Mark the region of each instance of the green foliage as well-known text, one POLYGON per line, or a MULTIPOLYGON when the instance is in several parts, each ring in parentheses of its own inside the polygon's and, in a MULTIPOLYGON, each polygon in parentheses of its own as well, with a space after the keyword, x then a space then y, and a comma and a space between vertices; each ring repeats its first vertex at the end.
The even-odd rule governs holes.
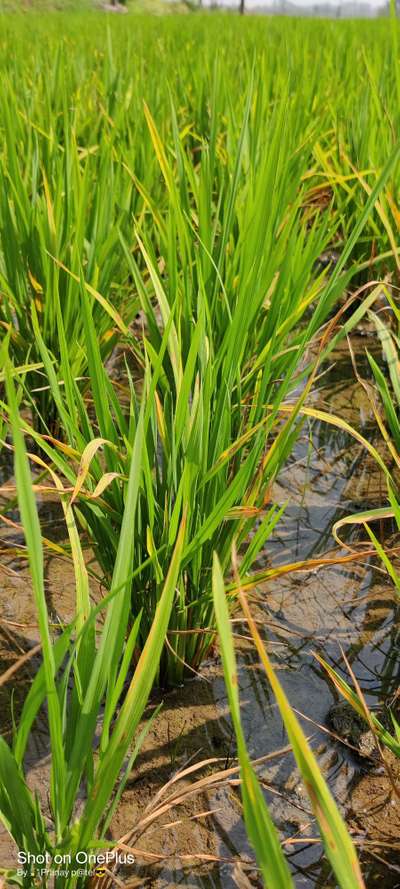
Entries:
MULTIPOLYGON (((226 594, 220 565, 215 555, 213 569, 213 591, 226 685, 231 714, 237 740, 239 760, 241 767, 241 789, 245 821, 249 838, 253 845, 266 889, 279 889, 294 886, 289 872, 264 798, 249 758, 241 724, 237 669, 226 594)), ((365 889, 356 852, 344 822, 327 786, 314 755, 273 668, 251 615, 244 595, 240 592, 240 600, 254 641, 276 699, 295 758, 317 820, 326 853, 341 889, 365 889)))
MULTIPOLYGON (((271 486, 288 455, 301 425, 299 412, 313 363, 305 361, 307 349, 353 276, 365 276, 363 265, 352 262, 355 253, 363 260, 379 236, 379 254, 392 244, 384 212, 398 169, 398 150, 387 127, 383 148, 373 77, 367 77, 368 110, 376 125, 368 145, 354 140, 359 118, 350 132, 348 95, 356 86, 347 54, 357 38, 353 29, 317 24, 283 25, 246 23, 245 30, 228 16, 221 35, 214 18, 202 16, 161 23, 107 20, 92 13, 89 39, 81 25, 88 17, 66 17, 63 40, 55 34, 55 18, 30 20, 5 21, 4 46, 13 38, 13 62, 1 80, 3 166, 0 173, 0 277, 3 293, 0 322, 9 333, 11 354, 22 384, 21 396, 32 409, 35 445, 72 487, 75 515, 88 532, 109 589, 111 585, 139 415, 145 401, 147 423, 142 470, 138 477, 132 565, 131 607, 134 618, 142 611, 139 642, 145 644, 184 511, 187 517, 187 539, 178 580, 178 592, 160 670, 162 680, 180 682, 187 662, 195 670, 209 649, 214 626, 211 587, 212 552, 217 550, 224 571, 228 570, 232 537, 246 549, 242 570, 247 576, 280 514, 270 499, 271 486), (123 387, 110 380, 108 359, 117 343, 127 351, 130 371, 142 382, 123 387), (334 243, 343 251, 335 268, 322 268, 318 257, 334 243), (357 173, 340 174, 333 168, 347 152, 357 173), (322 83, 315 57, 315 32, 327 75, 322 83), (333 54, 328 51, 332 39, 342 55, 339 85, 333 54), (294 407, 282 423, 281 406, 289 401, 294 407), (141 315, 136 337, 130 324, 139 308, 141 315), (329 75, 336 85, 334 120, 329 75), (153 76, 162 65, 164 77, 153 76)), ((373 67, 378 56, 365 28, 367 61, 373 67)))
MULTIPOLYGON (((137 477, 143 457, 145 426, 143 413, 139 419, 110 593, 96 609, 90 605, 84 562, 71 510, 68 523, 75 568, 77 596, 76 619, 54 641, 51 637, 44 588, 42 543, 38 515, 31 484, 30 470, 19 418, 12 375, 8 373, 6 378, 15 452, 15 467, 19 505, 27 547, 43 655, 43 663, 27 696, 11 748, 1 738, 0 749, 0 816, 20 850, 38 855, 48 853, 51 858, 63 851, 71 855, 71 877, 55 876, 55 889, 77 889, 87 883, 86 877, 73 877, 74 856, 79 852, 109 846, 105 833, 119 780, 124 782, 129 774, 119 777, 153 683, 173 602, 185 532, 185 522, 181 524, 171 562, 147 638, 134 672, 130 678, 131 654, 137 638, 140 616, 134 624, 127 640, 125 631, 129 609, 129 582, 133 550, 132 528, 137 502, 137 477), (45 702, 47 706, 51 748, 50 806, 53 828, 46 827, 38 800, 25 783, 23 764, 28 738, 38 712, 45 702), (102 610, 104 620, 97 645, 95 631, 96 618, 102 610), (76 804, 85 786, 85 803, 78 819, 76 813, 76 804), (121 695, 125 682, 129 686, 121 702, 121 695), (97 751, 96 736, 100 726, 100 744, 97 751)), ((28 876, 14 879, 26 888, 36 885, 35 875, 41 869, 39 864, 26 869, 28 876)), ((41 886, 53 885, 50 876, 41 878, 41 886)), ((62 494, 62 482, 55 477, 62 494)))
MULTIPOLYGON (((273 483, 285 464, 306 415, 327 419, 306 401, 322 357, 375 305, 378 280, 400 268, 397 240, 399 193, 399 83, 396 22, 330 23, 199 15, 163 18, 110 16, 87 10, 75 15, 2 15, 0 42, 0 326, 1 442, 12 431, 18 501, 24 527, 44 659, 27 698, 11 747, 0 742, 0 808, 3 820, 19 847, 38 852, 106 846, 105 834, 133 760, 129 749, 154 681, 179 683, 188 669, 196 670, 209 650, 218 621, 232 713, 239 746, 247 827, 268 886, 290 885, 290 876, 243 741, 228 618, 231 602, 255 582, 251 571, 282 513, 273 500, 273 483), (55 639, 50 632, 43 578, 43 546, 23 436, 33 441, 31 458, 59 495, 65 515, 76 580, 75 618, 55 639), (24 754, 36 714, 47 704, 52 754, 50 790, 51 830, 25 781, 24 754), (82 542, 91 542, 107 593, 97 609, 91 605, 82 542), (321 330, 348 289, 359 285, 369 291, 338 332, 334 326, 321 330), (233 543, 240 554, 240 566, 225 598, 224 578, 229 574, 233 543), (76 801, 84 790, 83 812, 76 821, 76 801), (121 378, 112 370, 120 359, 121 378)), ((342 887, 362 886, 354 850, 296 720, 266 659, 264 663, 316 813, 329 858, 342 887)), ((390 383, 372 357, 370 362, 387 420, 393 454, 398 444, 398 339, 373 315, 390 368, 390 383)), ((393 579, 388 558, 371 531, 371 539, 393 579)), ((56 889, 80 889, 80 883, 57 882, 56 889)))

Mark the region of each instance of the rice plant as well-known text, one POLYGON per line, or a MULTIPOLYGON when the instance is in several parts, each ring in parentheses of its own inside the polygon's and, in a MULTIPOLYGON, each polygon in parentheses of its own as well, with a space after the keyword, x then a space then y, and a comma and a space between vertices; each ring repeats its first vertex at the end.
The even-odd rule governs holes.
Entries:
POLYGON ((399 465, 400 441, 400 426, 398 418, 400 399, 399 350, 398 334, 395 330, 398 326, 400 317, 398 307, 389 293, 391 313, 384 319, 375 313, 371 313, 371 318, 374 323, 381 346, 385 366, 380 367, 376 359, 368 352, 368 359, 371 367, 378 396, 378 400, 370 393, 375 415, 378 425, 397 466, 399 465), (395 328, 391 329, 390 321, 395 321, 395 328))
MULTIPOLYGON (((213 567, 213 591, 225 679, 231 715, 236 735, 241 772, 241 791, 246 828, 262 874, 264 886, 268 889, 279 889, 295 886, 283 853, 264 797, 249 757, 241 724, 237 669, 227 601, 227 595, 219 562, 215 555, 213 567)), ((332 867, 338 886, 342 889, 361 889, 365 886, 354 846, 345 824, 327 785, 313 753, 274 670, 253 618, 238 577, 238 595, 249 629, 277 702, 299 770, 306 787, 328 859, 332 867)))
POLYGON ((76 615, 71 625, 64 627, 56 638, 52 639, 44 588, 42 539, 12 377, 9 372, 6 379, 12 426, 19 507, 25 535, 44 662, 36 675, 24 704, 11 747, 0 738, 0 816, 28 866, 19 868, 23 874, 7 873, 9 881, 25 887, 54 885, 58 889, 79 889, 87 884, 88 876, 78 874, 84 856, 112 848, 113 844, 106 838, 107 829, 138 751, 138 743, 131 754, 130 746, 151 690, 170 615, 184 542, 185 525, 182 521, 170 567, 160 594, 153 623, 135 670, 131 672, 132 656, 139 629, 140 615, 126 636, 130 602, 130 579, 134 544, 131 531, 137 503, 137 476, 143 456, 145 425, 143 411, 138 424, 125 507, 110 592, 96 607, 91 606, 87 574, 73 515, 60 478, 52 474, 62 500, 74 561, 76 585, 76 615), (37 795, 29 790, 24 772, 24 758, 29 737, 39 710, 46 703, 51 747, 50 822, 37 795), (56 864, 64 857, 68 859, 67 877, 56 864), (103 621, 98 640, 96 622, 101 614, 103 621), (79 813, 77 807, 84 787, 84 804, 79 813))
MULTIPOLYGON (((287 126, 293 104, 288 93, 270 116, 271 135, 268 155, 262 157, 263 119, 263 86, 260 78, 250 85, 239 131, 226 169, 222 169, 215 139, 218 106, 212 109, 209 140, 203 143, 199 163, 193 166, 190 146, 182 147, 175 108, 171 102, 171 144, 164 144, 149 108, 144 109, 150 144, 164 183, 164 211, 159 211, 145 183, 133 177, 142 208, 134 222, 134 242, 127 242, 120 228, 118 237, 142 319, 142 343, 125 330, 125 340, 144 371, 140 395, 130 379, 127 408, 108 377, 97 320, 99 296, 80 273, 78 294, 74 289, 74 306, 81 323, 87 369, 84 400, 70 349, 70 334, 60 300, 51 302, 56 344, 51 350, 36 305, 31 306, 31 321, 36 351, 56 425, 34 441, 73 484, 72 498, 89 533, 106 582, 110 586, 140 406, 145 401, 148 424, 145 460, 139 486, 135 561, 145 566, 132 583, 132 617, 143 611, 140 634, 141 645, 146 640, 184 511, 187 516, 187 538, 178 585, 179 592, 160 669, 161 681, 180 682, 186 668, 196 670, 210 648, 214 627, 211 582, 212 553, 216 549, 226 570, 233 536, 247 548, 242 570, 248 573, 280 514, 270 502, 271 485, 287 457, 300 427, 299 408, 305 397, 313 361, 306 351, 350 278, 344 267, 396 163, 399 150, 395 150, 378 179, 333 273, 315 271, 318 258, 332 234, 327 220, 318 225, 303 215, 308 185, 299 186, 307 169, 307 151, 296 153, 299 117, 287 126), (292 399, 291 415, 282 424, 279 407, 286 399, 292 399), (69 458, 80 460, 76 475, 69 458), (146 566, 155 557, 157 572, 146 566), (261 99, 253 112, 255 96, 261 99), (63 431, 58 441, 55 428, 63 431)), ((29 374, 23 391, 29 401, 32 385, 29 374)))
MULTIPOLYGON (((343 252, 361 217, 376 179, 396 144, 397 114, 390 101, 390 78, 379 82, 380 64, 390 69, 393 47, 385 22, 374 23, 374 32, 360 23, 342 29, 333 23, 259 24, 248 20, 245 30, 230 16, 220 29, 217 19, 199 16, 155 22, 138 18, 133 26, 83 11, 82 15, 17 17, 3 14, 1 54, 0 201, 0 325, 10 331, 15 365, 40 364, 33 324, 35 310, 58 375, 60 355, 56 317, 58 303, 63 315, 71 367, 84 390, 87 363, 82 314, 78 311, 80 279, 94 298, 94 320, 104 360, 123 337, 143 300, 137 288, 137 274, 147 282, 149 268, 135 233, 139 234, 151 264, 167 265, 168 281, 162 281, 169 299, 176 282, 187 304, 187 290, 204 288, 212 304, 214 331, 225 322, 232 289, 238 289, 237 302, 254 320, 262 299, 267 303, 274 293, 274 311, 256 324, 275 326, 278 307, 284 325, 289 309, 288 293, 302 291, 304 301, 310 299, 310 269, 327 247, 343 252), (362 101, 357 101, 357 67, 366 72, 362 101), (181 77, 175 78, 177 55, 181 77), (163 77, 154 76, 161 64, 163 77)), ((397 162, 362 233, 355 240, 350 276, 380 274, 398 262, 395 233, 397 162)), ((56 433, 53 403, 38 366, 29 386, 37 427, 56 433)))

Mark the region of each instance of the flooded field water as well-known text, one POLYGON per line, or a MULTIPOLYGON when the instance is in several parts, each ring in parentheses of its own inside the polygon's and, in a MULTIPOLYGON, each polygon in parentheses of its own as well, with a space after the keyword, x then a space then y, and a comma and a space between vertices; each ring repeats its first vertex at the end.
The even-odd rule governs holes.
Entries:
MULTIPOLYGON (((337 696, 313 655, 318 651, 347 678, 342 652, 346 655, 370 706, 375 707, 393 694, 398 685, 400 658, 399 609, 392 587, 373 562, 357 561, 286 575, 257 590, 252 599, 256 616, 262 622, 270 653, 290 701, 298 713, 359 846, 367 887, 400 887, 399 841, 400 804, 381 768, 374 768, 329 734, 327 715, 337 696)), ((220 663, 217 649, 198 677, 150 702, 147 717, 162 699, 163 707, 152 725, 112 825, 112 835, 137 848, 135 870, 118 875, 132 886, 160 887, 217 887, 250 886, 260 886, 243 826, 237 775, 234 771, 213 785, 213 773, 236 766, 234 745, 220 663), (178 772, 204 761, 206 765, 175 781, 178 772), (236 860, 241 859, 243 873, 234 870, 236 860)), ((347 434, 314 421, 305 424, 294 453, 273 494, 278 503, 287 502, 285 513, 266 549, 259 567, 292 562, 338 552, 330 531, 335 521, 346 515, 385 502, 385 485, 370 457, 347 434)), ((259 769, 273 816, 284 839, 297 886, 327 889, 336 885, 323 859, 307 796, 296 770, 279 713, 239 615, 235 627, 240 665, 240 692, 246 740, 252 758, 267 757, 259 769)), ((2 672, 37 642, 38 636, 29 582, 17 559, 7 555, 9 546, 19 540, 16 530, 5 526, 2 534, 3 566, 1 577, 0 661, 2 672)), ((314 397, 314 404, 355 424, 368 439, 373 428, 371 409, 362 387, 357 383, 346 351, 335 356, 314 397)), ((55 555, 47 557, 48 600, 55 624, 73 614, 73 578, 69 564, 55 555)), ((18 709, 38 663, 36 654, 0 690, 3 730, 11 732, 10 693, 14 687, 14 707, 18 709)), ((29 751, 30 779, 45 801, 48 758, 46 727, 42 718, 29 751)), ((59 506, 45 501, 41 508, 44 535, 57 542, 65 537, 59 506)), ((14 865, 16 856, 4 832, 0 838, 1 866, 14 865)), ((102 594, 94 582, 93 594, 96 599, 102 594)), ((365 350, 362 338, 357 348, 365 350)))

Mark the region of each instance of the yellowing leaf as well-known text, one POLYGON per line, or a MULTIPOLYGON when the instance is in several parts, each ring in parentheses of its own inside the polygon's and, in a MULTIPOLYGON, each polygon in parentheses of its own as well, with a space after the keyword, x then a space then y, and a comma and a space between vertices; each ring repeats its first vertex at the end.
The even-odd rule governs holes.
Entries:
POLYGON ((98 437, 89 442, 83 451, 78 471, 76 483, 71 498, 71 505, 78 495, 82 488, 89 471, 91 462, 101 446, 107 444, 112 447, 114 447, 108 440, 98 437))
POLYGON ((28 269, 28 276, 35 293, 41 294, 43 293, 43 289, 41 285, 36 279, 33 275, 30 269, 28 269))

